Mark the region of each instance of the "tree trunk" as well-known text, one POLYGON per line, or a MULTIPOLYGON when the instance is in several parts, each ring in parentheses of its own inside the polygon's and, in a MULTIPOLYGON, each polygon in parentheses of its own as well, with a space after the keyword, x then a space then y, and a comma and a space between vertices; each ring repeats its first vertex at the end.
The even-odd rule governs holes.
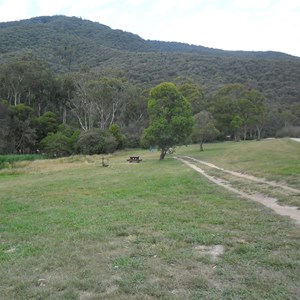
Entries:
POLYGON ((240 141, 240 132, 237 130, 235 133, 235 141, 238 142, 240 141))
POLYGON ((203 142, 200 142, 200 151, 204 151, 203 146, 203 142))
POLYGON ((260 126, 256 126, 257 130, 257 141, 260 141, 261 139, 261 134, 262 128, 260 126))
POLYGON ((42 103, 38 102, 38 117, 42 116, 41 115, 41 104, 42 103))
POLYGON ((247 126, 244 127, 243 140, 245 141, 247 138, 247 126))
POLYGON ((160 155, 160 160, 164 160, 166 154, 166 150, 164 149, 162 149, 160 155))
POLYGON ((67 108, 65 104, 63 106, 63 113, 62 120, 63 124, 66 124, 67 122, 67 108))

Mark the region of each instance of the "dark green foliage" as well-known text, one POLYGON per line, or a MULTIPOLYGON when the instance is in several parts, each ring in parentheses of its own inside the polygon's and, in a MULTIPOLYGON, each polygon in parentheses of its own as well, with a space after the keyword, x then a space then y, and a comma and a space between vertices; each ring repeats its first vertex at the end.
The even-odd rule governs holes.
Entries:
POLYGON ((50 133, 42 140, 40 144, 43 151, 44 151, 50 155, 56 157, 60 156, 64 156, 72 154, 72 150, 71 139, 65 135, 61 132, 56 132, 58 133, 50 133))
POLYGON ((125 137, 121 132, 120 127, 116 124, 112 124, 109 129, 109 133, 115 138, 118 144, 117 145, 117 149, 119 150, 124 148, 125 144, 125 137))
POLYGON ((211 142, 215 140, 220 133, 216 127, 215 126, 215 121, 210 113, 206 111, 202 111, 200 112, 194 116, 195 124, 192 135, 192 139, 194 143, 199 143, 200 147, 200 151, 203 151, 203 143, 207 142, 211 142))
POLYGON ((87 131, 83 131, 80 135, 77 142, 77 150, 81 153, 90 155, 94 154, 111 153, 115 151, 117 147, 118 144, 114 136, 108 132, 104 130, 97 128, 92 129, 87 131))
POLYGON ((8 148, 8 143, 9 130, 11 123, 10 117, 9 115, 9 111, 7 107, 4 102, 0 101, 0 125, 1 123, 0 130, 0 153, 6 153, 8 148))
POLYGON ((176 85, 178 86, 178 90, 182 93, 185 98, 191 103, 193 116, 194 115, 205 109, 206 107, 205 99, 203 90, 192 80, 183 78, 180 78, 176 79, 176 85))
POLYGON ((37 140, 40 141, 47 136, 48 133, 54 133, 57 131, 59 124, 58 119, 55 113, 49 111, 45 113, 42 116, 37 118, 35 122, 36 124, 36 128, 37 140))
POLYGON ((38 115, 41 115, 43 106, 49 105, 48 101, 51 100, 51 93, 54 86, 52 74, 46 63, 36 56, 26 50, 27 51, 18 56, 7 59, 4 64, 0 66, 0 81, 2 84, 2 88, 0 88, 0 95, 7 98, 10 104, 14 104, 14 105, 22 103, 29 105, 37 111, 38 115))
POLYGON ((32 118, 33 113, 33 109, 30 107, 22 103, 21 103, 14 106, 10 106, 11 113, 13 116, 14 117, 18 118, 19 120, 24 122, 25 121, 32 118))
POLYGON ((169 149, 178 145, 183 145, 187 143, 192 131, 192 128, 194 124, 192 116, 191 104, 183 96, 178 90, 174 84, 170 83, 162 83, 151 90, 150 99, 148 103, 148 111, 150 119, 150 126, 144 131, 143 140, 144 146, 157 146, 161 152, 160 159, 164 159, 166 154, 169 149))
POLYGON ((281 104, 297 102, 299 93, 300 59, 283 53, 271 52, 226 51, 187 44, 152 41, 146 41, 131 33, 114 30, 105 25, 73 17, 55 16, 46 18, 42 17, 16 22, 0 23, 0 51, 2 55, 0 60, 6 61, 9 56, 18 54, 29 50, 49 63, 53 71, 67 72, 80 70, 85 66, 89 68, 97 68, 103 73, 113 69, 115 73, 119 73, 128 78, 133 82, 151 87, 163 81, 172 81, 179 76, 192 78, 195 82, 200 83, 204 90, 210 93, 225 84, 236 82, 242 83, 263 92, 267 100, 281 104))
POLYGON ((9 130, 9 136, 8 138, 10 146, 9 151, 11 153, 19 152, 17 153, 27 153, 35 148, 36 141, 36 137, 35 130, 32 123, 32 119, 33 109, 30 107, 22 103, 21 103, 14 106, 10 106, 10 110, 11 122, 9 130))
POLYGON ((255 132, 257 139, 260 139, 262 129, 265 124, 266 119, 265 104, 264 96, 258 91, 254 89, 247 89, 247 87, 241 84, 236 83, 234 84, 229 84, 220 89, 213 97, 213 102, 211 105, 211 110, 214 116, 217 121, 217 125, 220 131, 225 135, 234 135, 235 140, 239 142, 242 132, 245 140, 249 135, 250 133, 255 132))
MULTIPOLYGON (((113 30, 107 26, 76 17, 54 16, 52 17, 40 17, 14 22, 0 23, 0 98, 8 101, 9 118, 6 109, 0 107, 0 152, 5 153, 36 151, 39 142, 51 132, 55 133, 60 122, 85 130, 97 127, 107 130, 113 123, 118 124, 120 130, 126 137, 126 146, 139 146, 139 140, 144 130, 148 125, 147 103, 149 90, 162 82, 174 82, 182 94, 191 103, 193 115, 203 110, 211 110, 223 136, 235 134, 245 139, 260 138, 261 134, 274 137, 279 130, 288 126, 300 126, 300 108, 299 104, 300 90, 300 58, 277 52, 258 52, 226 51, 198 46, 172 42, 146 41, 136 35, 118 30, 113 30), (228 90, 228 85, 234 83, 235 87, 242 86, 240 95, 229 94, 228 99, 220 92, 224 86, 228 90), (46 113, 52 112, 57 116, 57 121, 46 113)), ((125 146, 119 141, 118 148, 125 146)))
POLYGON ((41 150, 42 150, 53 156, 63 156, 73 154, 75 153, 76 144, 81 131, 78 128, 77 130, 67 125, 62 124, 58 127, 58 131, 56 133, 50 132, 47 135, 40 143, 41 150))

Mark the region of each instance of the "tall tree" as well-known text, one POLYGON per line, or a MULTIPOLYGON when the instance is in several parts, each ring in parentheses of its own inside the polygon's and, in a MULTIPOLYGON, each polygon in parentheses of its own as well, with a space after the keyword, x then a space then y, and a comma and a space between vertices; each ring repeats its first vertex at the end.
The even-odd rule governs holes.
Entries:
POLYGON ((39 142, 44 138, 50 133, 56 133, 59 125, 58 119, 55 113, 48 111, 41 116, 37 118, 36 118, 35 122, 36 128, 37 141, 39 142))
POLYGON ((35 131, 32 124, 32 116, 33 112, 32 108, 21 103, 14 106, 10 106, 11 116, 12 119, 9 136, 10 141, 13 146, 13 150, 11 151, 25 153, 33 150, 35 146, 36 142, 36 138, 35 131))
POLYGON ((177 78, 176 80, 176 84, 178 87, 178 89, 189 102, 191 103, 193 116, 194 115, 207 108, 204 106, 206 106, 204 98, 204 93, 201 87, 196 84, 192 79, 181 78, 177 78))
POLYGON ((218 123, 218 128, 225 134, 234 134, 235 140, 238 141, 243 130, 244 139, 246 139, 248 132, 254 128, 256 129, 258 139, 260 139, 261 130, 265 119, 265 115, 264 96, 258 91, 254 89, 247 89, 243 84, 230 84, 220 89, 215 95, 212 110, 213 114, 218 123))
POLYGON ((82 130, 86 131, 94 127, 96 111, 95 106, 93 101, 89 95, 89 91, 88 82, 92 76, 88 73, 79 73, 74 75, 74 84, 75 90, 72 98, 68 104, 72 112, 78 121, 82 130))
POLYGON ((166 154, 169 149, 178 145, 186 144, 191 134, 194 123, 191 106, 184 96, 179 92, 176 86, 172 83, 165 82, 155 87, 151 90, 150 97, 148 104, 148 111, 150 119, 150 126, 144 130, 143 140, 144 144, 153 145, 157 145, 160 152, 160 160, 164 159, 166 154))
POLYGON ((121 114, 124 110, 124 108, 129 96, 128 91, 130 88, 127 82, 120 79, 109 77, 101 77, 99 80, 99 75, 90 73, 88 74, 78 74, 74 81, 75 91, 70 102, 70 107, 78 120, 82 129, 86 131, 94 127, 97 127, 103 129, 108 129, 112 124, 116 123, 121 114))
POLYGON ((262 130, 266 123, 267 119, 267 115, 265 105, 265 98, 262 93, 254 89, 250 90, 246 92, 246 97, 251 104, 249 111, 250 112, 249 123, 250 125, 255 126, 256 132, 256 137, 258 141, 261 139, 261 134, 262 130))
POLYGON ((50 104, 51 96, 51 92, 53 84, 53 76, 48 66, 31 53, 29 52, 17 57, 11 59, 5 64, 1 66, 0 75, 2 84, 1 94, 12 105, 16 105, 22 103, 34 107, 40 117, 44 108, 50 104))
POLYGON ((200 151, 203 151, 203 144, 208 141, 213 141, 219 134, 219 132, 215 126, 215 122, 212 116, 209 112, 205 111, 200 112, 194 116, 195 124, 192 137, 193 137, 193 141, 199 143, 200 147, 200 151))
POLYGON ((9 139, 8 139, 11 122, 9 114, 9 111, 6 104, 4 102, 0 101, 0 147, 0 153, 6 153, 10 151, 9 139))
POLYGON ((97 119, 98 127, 102 129, 107 129, 116 122, 123 108, 128 97, 127 90, 127 83, 119 79, 107 77, 103 77, 99 79, 101 80, 91 81, 88 83, 89 95, 94 104, 97 114, 97 119))
POLYGON ((68 73, 57 77, 56 80, 57 89, 58 89, 57 97, 59 101, 59 109, 61 113, 61 119, 63 124, 67 124, 67 119, 68 109, 74 94, 75 90, 74 76, 71 75, 73 74, 68 73))

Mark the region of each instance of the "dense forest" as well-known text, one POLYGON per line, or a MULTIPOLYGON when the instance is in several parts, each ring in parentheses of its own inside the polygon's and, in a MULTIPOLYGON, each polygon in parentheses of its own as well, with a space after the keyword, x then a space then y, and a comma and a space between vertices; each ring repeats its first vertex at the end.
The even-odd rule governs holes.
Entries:
POLYGON ((148 126, 148 118, 147 103, 149 99, 149 91, 155 86, 163 82, 173 82, 190 103, 196 122, 202 129, 199 138, 199 131, 192 136, 194 141, 226 138, 248 139, 272 136, 300 136, 300 58, 277 52, 261 52, 229 51, 173 42, 147 41, 134 34, 118 30, 114 30, 104 25, 74 17, 55 16, 51 17, 40 17, 14 22, 0 23, 0 153, 30 152, 45 151, 62 155, 77 153, 104 153, 127 147, 140 146, 140 139, 144 129, 148 126), (204 133, 205 123, 217 134, 209 134, 209 129, 204 133))

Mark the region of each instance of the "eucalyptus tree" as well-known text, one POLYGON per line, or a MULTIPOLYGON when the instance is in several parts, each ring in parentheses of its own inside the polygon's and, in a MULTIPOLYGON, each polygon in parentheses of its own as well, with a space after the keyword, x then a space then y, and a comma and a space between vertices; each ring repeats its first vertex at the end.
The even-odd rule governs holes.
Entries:
POLYGON ((215 126, 215 119, 214 121, 212 114, 207 111, 202 111, 195 115, 194 116, 195 124, 192 135, 193 141, 199 143, 200 147, 200 151, 203 151, 203 145, 205 142, 212 141, 218 136, 220 132, 218 130, 215 126))
POLYGON ((111 77, 100 77, 96 74, 87 74, 83 75, 79 74, 74 79, 75 90, 69 104, 70 107, 77 119, 82 129, 86 131, 92 128, 96 127, 107 130, 112 124, 116 123, 121 114, 124 112, 125 105, 129 98, 129 84, 124 80, 111 77))
POLYGON ((217 121, 217 126, 224 135, 233 134, 236 141, 240 139, 241 132, 244 138, 245 140, 249 131, 255 129, 257 135, 257 139, 260 139, 261 133, 265 118, 265 113, 264 96, 258 91, 254 89, 249 89, 245 86, 238 83, 227 85, 219 90, 217 92, 213 97, 212 113, 217 121))
POLYGON ((120 79, 109 77, 103 77, 98 80, 88 82, 89 96, 92 102, 93 101, 95 110, 97 115, 96 117, 97 127, 103 129, 107 129, 111 127, 117 120, 123 110, 128 99, 128 86, 127 82, 120 79))
POLYGON ((12 146, 11 152, 18 152, 25 153, 34 150, 36 143, 36 136, 35 129, 33 125, 33 109, 30 107, 22 103, 21 103, 14 106, 10 106, 11 124, 8 139, 12 146))
POLYGON ((95 107, 94 102, 91 98, 89 94, 89 85, 88 83, 92 76, 88 73, 78 73, 73 75, 74 92, 68 104, 69 107, 80 125, 82 130, 86 131, 94 127, 96 115, 95 107))
POLYGON ((193 116, 194 115, 198 113, 206 108, 204 93, 203 89, 192 80, 193 79, 179 77, 175 81, 175 83, 179 90, 187 100, 191 103, 193 116))
POLYGON ((142 140, 144 145, 156 145, 160 151, 160 160, 163 160, 169 149, 178 145, 182 145, 187 143, 192 132, 194 121, 192 115, 192 110, 191 105, 188 101, 178 90, 176 86, 172 83, 165 82, 153 88, 150 93, 150 99, 148 103, 148 110, 150 121, 149 127, 145 129, 142 140))
POLYGON ((9 131, 11 123, 11 120, 9 115, 9 111, 7 106, 4 102, 0 101, 0 125, 1 123, 0 130, 0 154, 6 153, 9 152, 9 141, 8 139, 9 135, 9 131))
POLYGON ((67 119, 69 106, 73 97, 74 97, 75 88, 74 77, 72 73, 67 73, 56 77, 57 94, 58 102, 59 109, 61 113, 61 119, 63 124, 67 124, 67 119))
POLYGON ((53 84, 53 76, 49 68, 46 64, 31 53, 29 52, 20 56, 11 58, 11 59, 1 66, 0 74, 1 88, 1 96, 5 99, 12 105, 23 103, 34 108, 39 117, 46 108, 50 104, 53 84))

